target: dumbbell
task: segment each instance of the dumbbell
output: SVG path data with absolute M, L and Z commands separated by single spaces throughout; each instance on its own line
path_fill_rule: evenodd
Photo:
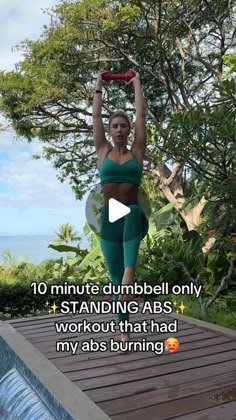
M 126 73 L 122 74 L 118 74 L 107 72 L 102 74 L 102 76 L 101 76 L 104 81 L 108 82 L 112 80 L 123 80 L 127 82 L 128 82 L 133 78 L 135 77 L 135 72 L 131 70 L 128 70 Z

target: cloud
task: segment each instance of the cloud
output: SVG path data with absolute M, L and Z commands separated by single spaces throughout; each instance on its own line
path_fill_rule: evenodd
M 24 142 L 16 142 L 12 144 L 10 135 L 2 133 L 0 136 L 0 150 L 4 144 L 4 154 L 3 158 L 0 157 L 0 212 L 2 222 L 0 228 L 0 235 L 32 235 L 51 234 L 60 226 L 64 223 L 68 222 L 82 233 L 82 229 L 85 222 L 85 209 L 86 197 L 81 201 L 77 201 L 73 192 L 67 182 L 62 184 L 57 178 L 55 170 L 50 163 L 43 159 L 37 160 L 32 159 L 32 153 L 40 153 L 43 145 L 36 141 L 31 144 Z
M 35 140 L 29 143 L 26 139 L 22 138 L 16 137 L 14 131 L 5 131 L 1 133 L 0 134 L 0 147 L 1 153 L 7 153 L 12 156 L 13 154 L 17 154 L 18 150 L 20 151 L 25 150 L 29 150 L 33 153 L 41 153 L 42 149 L 42 143 L 39 143 L 41 142 Z
M 38 1 L 20 0 L 1 0 L 0 27 L 0 40 L 1 62 L 0 66 L 1 70 L 11 70 L 14 66 L 14 64 L 20 60 L 21 56 L 20 52 L 16 51 L 12 52 L 12 48 L 27 38 L 35 40 L 43 33 L 43 25 L 50 23 L 50 17 L 41 10 L 49 9 L 59 3 L 55 0 L 42 0 Z
M 52 168 L 52 164 L 42 159 L 38 160 L 32 160 L 32 154 L 41 154 L 42 144 L 35 140 L 30 144 L 25 140 L 13 140 L 15 136 L 14 132 L 0 132 L 0 209 L 1 219 L 0 234 L 10 235 L 14 234 L 50 234 L 63 223 L 68 222 L 81 229 L 85 221 L 84 209 L 86 197 L 80 202 L 75 200 L 75 196 L 67 182 L 62 184 L 56 177 L 56 171 Z M 58 4 L 60 0 L 41 0 L 37 1 L 21 0 L 0 0 L 0 70 L 10 71 L 14 68 L 14 64 L 22 60 L 23 56 L 14 47 L 26 39 L 37 40 L 43 34 L 43 25 L 50 25 L 50 17 L 42 9 L 50 9 Z M 0 114 L 0 127 L 6 123 Z
M 64 207 L 66 202 L 71 206 L 78 208 L 79 202 L 75 200 L 75 197 L 68 182 L 62 183 L 56 178 L 56 172 L 51 163 L 44 160 L 45 159 L 35 160 L 32 157 L 32 153 L 40 153 L 42 147 L 38 142 L 34 144 L 29 144 L 21 143 L 11 144 L 8 138 L 1 140 L 2 134 L 0 136 L 0 145 L 4 144 L 4 150 L 6 158 L 0 161 L 0 205 L 9 205 L 13 203 L 16 208 L 26 208 L 37 205 L 37 207 L 48 207 L 53 208 Z M 4 186 L 4 192 L 1 194 L 1 182 Z M 9 188 L 9 194 L 6 193 L 6 187 Z

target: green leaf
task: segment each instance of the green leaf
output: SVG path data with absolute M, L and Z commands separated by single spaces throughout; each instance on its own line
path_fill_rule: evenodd
M 154 221 L 156 228 L 157 231 L 159 231 L 164 228 L 169 224 L 169 219 L 172 213 L 174 206 L 172 203 L 169 203 L 158 211 L 153 215 L 152 220 Z
M 101 244 L 97 244 L 85 257 L 80 263 L 78 266 L 78 268 L 82 271 L 86 269 L 90 266 L 88 265 L 94 264 L 94 261 L 97 257 L 102 256 L 100 245 Z
M 53 245 L 51 244 L 47 247 L 53 249 L 59 252 L 73 252 L 77 254 L 78 256 L 81 250 L 80 249 L 80 248 L 67 245 Z

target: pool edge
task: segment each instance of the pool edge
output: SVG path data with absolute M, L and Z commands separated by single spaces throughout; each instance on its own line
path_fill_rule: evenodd
M 36 348 L 24 337 L 19 333 L 10 325 L 0 320 L 0 334 L 10 347 L 47 389 L 58 401 L 73 419 L 78 420 L 111 420 L 87 395 L 76 386 L 55 366 Z

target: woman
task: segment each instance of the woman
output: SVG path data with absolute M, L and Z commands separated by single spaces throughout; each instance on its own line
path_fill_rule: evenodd
M 126 84 L 133 84 L 135 93 L 136 116 L 135 131 L 135 138 L 130 151 L 127 147 L 129 134 L 131 129 L 129 120 L 126 114 L 122 111 L 117 111 L 110 117 L 109 124 L 109 131 L 113 141 L 114 147 L 107 141 L 101 115 L 102 105 L 102 86 L 106 83 L 102 79 L 103 72 L 100 72 L 97 80 L 97 84 L 93 102 L 93 132 L 95 145 L 98 157 L 98 169 L 103 190 L 104 200 L 104 204 L 101 217 L 101 248 L 108 267 L 113 285 L 132 285 L 134 281 L 134 274 L 140 242 L 144 237 L 148 230 L 148 221 L 143 211 L 138 204 L 138 191 L 142 176 L 143 162 L 146 146 L 145 106 L 140 81 L 139 74 L 135 72 L 135 77 Z M 110 198 L 113 198 L 132 209 L 130 213 L 113 223 L 110 223 L 108 219 L 108 206 Z M 114 295 L 113 299 L 128 300 L 130 297 L 126 295 Z M 118 314 L 118 320 L 129 320 L 129 313 L 124 314 Z M 121 334 L 121 341 L 128 341 L 130 337 L 128 333 Z

